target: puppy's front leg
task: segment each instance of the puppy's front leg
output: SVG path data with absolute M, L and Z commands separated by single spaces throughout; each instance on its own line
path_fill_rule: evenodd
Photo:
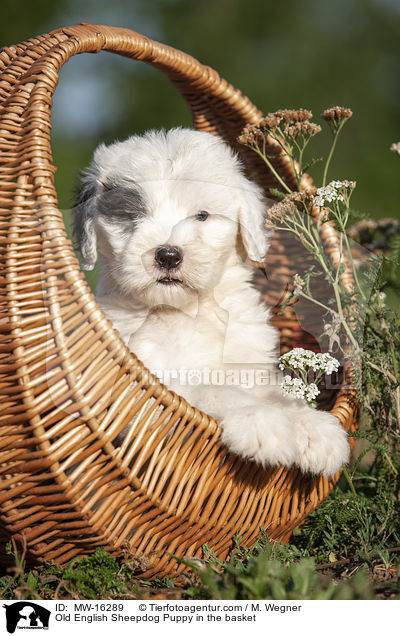
M 183 387 L 179 385 L 170 387 L 182 395 L 193 405 L 216 418 L 222 428 L 221 441 L 232 452 L 245 458 L 252 459 L 263 466 L 274 465 L 292 466 L 296 461 L 296 447 L 292 424 L 280 408 L 274 405 L 261 402 L 258 398 L 243 390 L 234 387 L 201 385 L 194 387 L 187 386 Z

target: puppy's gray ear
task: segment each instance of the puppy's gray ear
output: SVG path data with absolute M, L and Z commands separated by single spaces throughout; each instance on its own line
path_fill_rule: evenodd
M 75 241 L 75 246 L 80 252 L 82 256 L 82 266 L 84 270 L 93 270 L 97 259 L 97 241 L 94 223 L 96 204 L 97 184 L 93 176 L 86 173 L 82 178 L 80 187 L 77 193 L 77 198 L 76 203 L 72 210 L 73 212 L 73 234 Z
M 272 233 L 264 228 L 266 203 L 261 188 L 242 175 L 239 195 L 240 199 L 239 222 L 242 241 L 249 259 L 258 262 L 263 262 L 265 256 L 269 246 L 269 239 Z

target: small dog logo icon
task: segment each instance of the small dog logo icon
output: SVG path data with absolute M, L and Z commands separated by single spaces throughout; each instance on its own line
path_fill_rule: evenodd
M 35 603 L 28 601 L 22 601 L 20 602 L 15 602 L 9 605 L 3 605 L 6 611 L 6 626 L 8 633 L 13 634 L 16 629 L 48 629 L 49 619 L 51 612 L 45 608 Z

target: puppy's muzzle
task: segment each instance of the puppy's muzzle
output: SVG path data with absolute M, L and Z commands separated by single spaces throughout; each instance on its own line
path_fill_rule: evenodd
M 183 253 L 179 248 L 175 246 L 168 246 L 161 246 L 156 250 L 155 255 L 155 261 L 158 266 L 162 269 L 169 271 L 175 269 L 182 263 L 183 257 Z

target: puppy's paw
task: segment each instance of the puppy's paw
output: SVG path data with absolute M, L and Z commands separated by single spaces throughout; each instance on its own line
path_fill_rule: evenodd
M 334 475 L 348 460 L 350 450 L 346 431 L 341 427 L 337 418 L 326 412 L 313 410 L 314 409 L 302 409 L 300 414 L 295 419 L 295 434 L 297 450 L 296 464 L 305 472 L 330 476 Z
M 220 422 L 222 429 L 221 442 L 226 445 L 230 451 L 242 457 L 251 459 L 264 466 L 275 465 L 291 466 L 295 462 L 296 452 L 293 428 L 285 414 L 278 408 L 271 406 L 258 405 L 238 408 L 233 412 L 228 412 Z

